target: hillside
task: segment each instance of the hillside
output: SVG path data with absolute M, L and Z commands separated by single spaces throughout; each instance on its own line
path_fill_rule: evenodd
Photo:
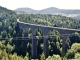
M 80 18 L 80 10 L 70 10 L 60 9 L 53 7 L 49 7 L 51 8 L 47 8 L 42 10 L 36 10 L 29 8 L 19 8 L 13 11 L 20 12 L 22 12 L 34 14 L 34 13 L 47 14 L 60 15 L 70 17 Z
M 58 27 L 67 28 L 80 29 L 80 20 L 79 19 L 75 19 L 63 16 L 59 15 L 55 15 L 47 14 L 48 15 L 44 14 L 20 14 L 19 17 L 20 17 L 20 21 L 21 21 L 34 24 L 39 24 L 43 25 L 50 26 Z M 23 19 L 23 17 L 24 17 L 24 18 Z

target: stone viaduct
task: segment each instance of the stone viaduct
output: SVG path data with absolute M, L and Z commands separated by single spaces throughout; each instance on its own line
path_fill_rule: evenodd
M 48 35 L 49 30 L 53 30 L 54 29 L 58 31 L 59 32 L 62 39 L 62 53 L 65 53 L 65 42 L 67 38 L 71 33 L 76 32 L 80 33 L 80 30 L 78 29 L 70 29 L 66 28 L 54 27 L 47 26 L 41 25 L 32 24 L 19 21 L 19 19 L 17 19 L 17 22 L 18 26 L 20 29 L 21 31 L 24 27 L 25 33 L 26 34 L 25 37 L 28 37 L 27 33 L 28 35 L 28 30 L 26 29 L 28 25 L 28 27 L 30 27 L 32 32 L 33 38 L 35 38 L 35 30 L 36 28 L 40 28 L 42 30 L 43 36 L 47 36 L 44 38 L 44 51 L 45 57 L 48 57 L 48 53 L 49 55 L 48 50 L 48 38 L 47 33 Z M 33 59 L 37 58 L 37 49 L 36 40 L 35 39 L 32 39 L 32 49 L 31 54 Z

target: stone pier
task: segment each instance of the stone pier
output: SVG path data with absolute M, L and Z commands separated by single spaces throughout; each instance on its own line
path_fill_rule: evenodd
M 65 54 L 66 52 L 66 41 L 68 37 L 70 34 L 65 34 L 67 35 L 61 35 L 62 41 L 62 54 Z
M 46 59 L 49 55 L 49 50 L 48 46 L 49 48 L 48 40 L 48 36 L 45 36 L 44 39 L 44 51 L 45 57 Z

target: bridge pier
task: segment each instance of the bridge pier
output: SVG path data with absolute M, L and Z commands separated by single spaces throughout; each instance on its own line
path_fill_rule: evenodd
M 48 40 L 48 36 L 47 36 L 45 37 L 44 38 L 44 50 L 45 58 L 47 58 L 49 54 L 49 50 L 48 45 L 49 47 Z
M 24 28 L 24 36 L 25 38 L 24 39 L 27 45 L 29 39 L 28 36 L 28 29 L 26 28 Z
M 45 28 L 41 28 L 44 38 L 43 36 L 44 40 L 42 41 L 44 42 L 44 46 L 43 51 L 46 59 L 49 55 L 49 50 L 48 46 L 49 48 L 48 40 L 49 36 L 48 38 L 48 33 L 49 29 L 44 30 L 46 29 Z
M 32 53 L 31 51 L 32 55 L 32 59 L 37 59 L 37 45 L 36 38 L 37 37 L 33 36 L 32 41 Z
M 33 59 L 37 59 L 37 46 L 36 35 L 35 28 L 32 27 L 31 29 L 32 35 L 32 43 L 31 41 L 32 45 L 32 48 L 31 51 L 32 49 L 31 54 L 32 57 L 31 58 Z
M 67 39 L 69 35 L 61 35 L 62 41 L 62 54 L 65 54 L 66 52 L 66 39 Z

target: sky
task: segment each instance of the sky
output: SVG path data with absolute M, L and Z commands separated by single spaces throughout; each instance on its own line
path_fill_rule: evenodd
M 60 9 L 80 9 L 80 0 L 0 0 L 0 6 L 8 8 L 8 9 L 15 10 L 15 9 L 25 7 L 23 8 L 28 7 L 36 10 L 40 10 L 51 7 L 56 7 Z

